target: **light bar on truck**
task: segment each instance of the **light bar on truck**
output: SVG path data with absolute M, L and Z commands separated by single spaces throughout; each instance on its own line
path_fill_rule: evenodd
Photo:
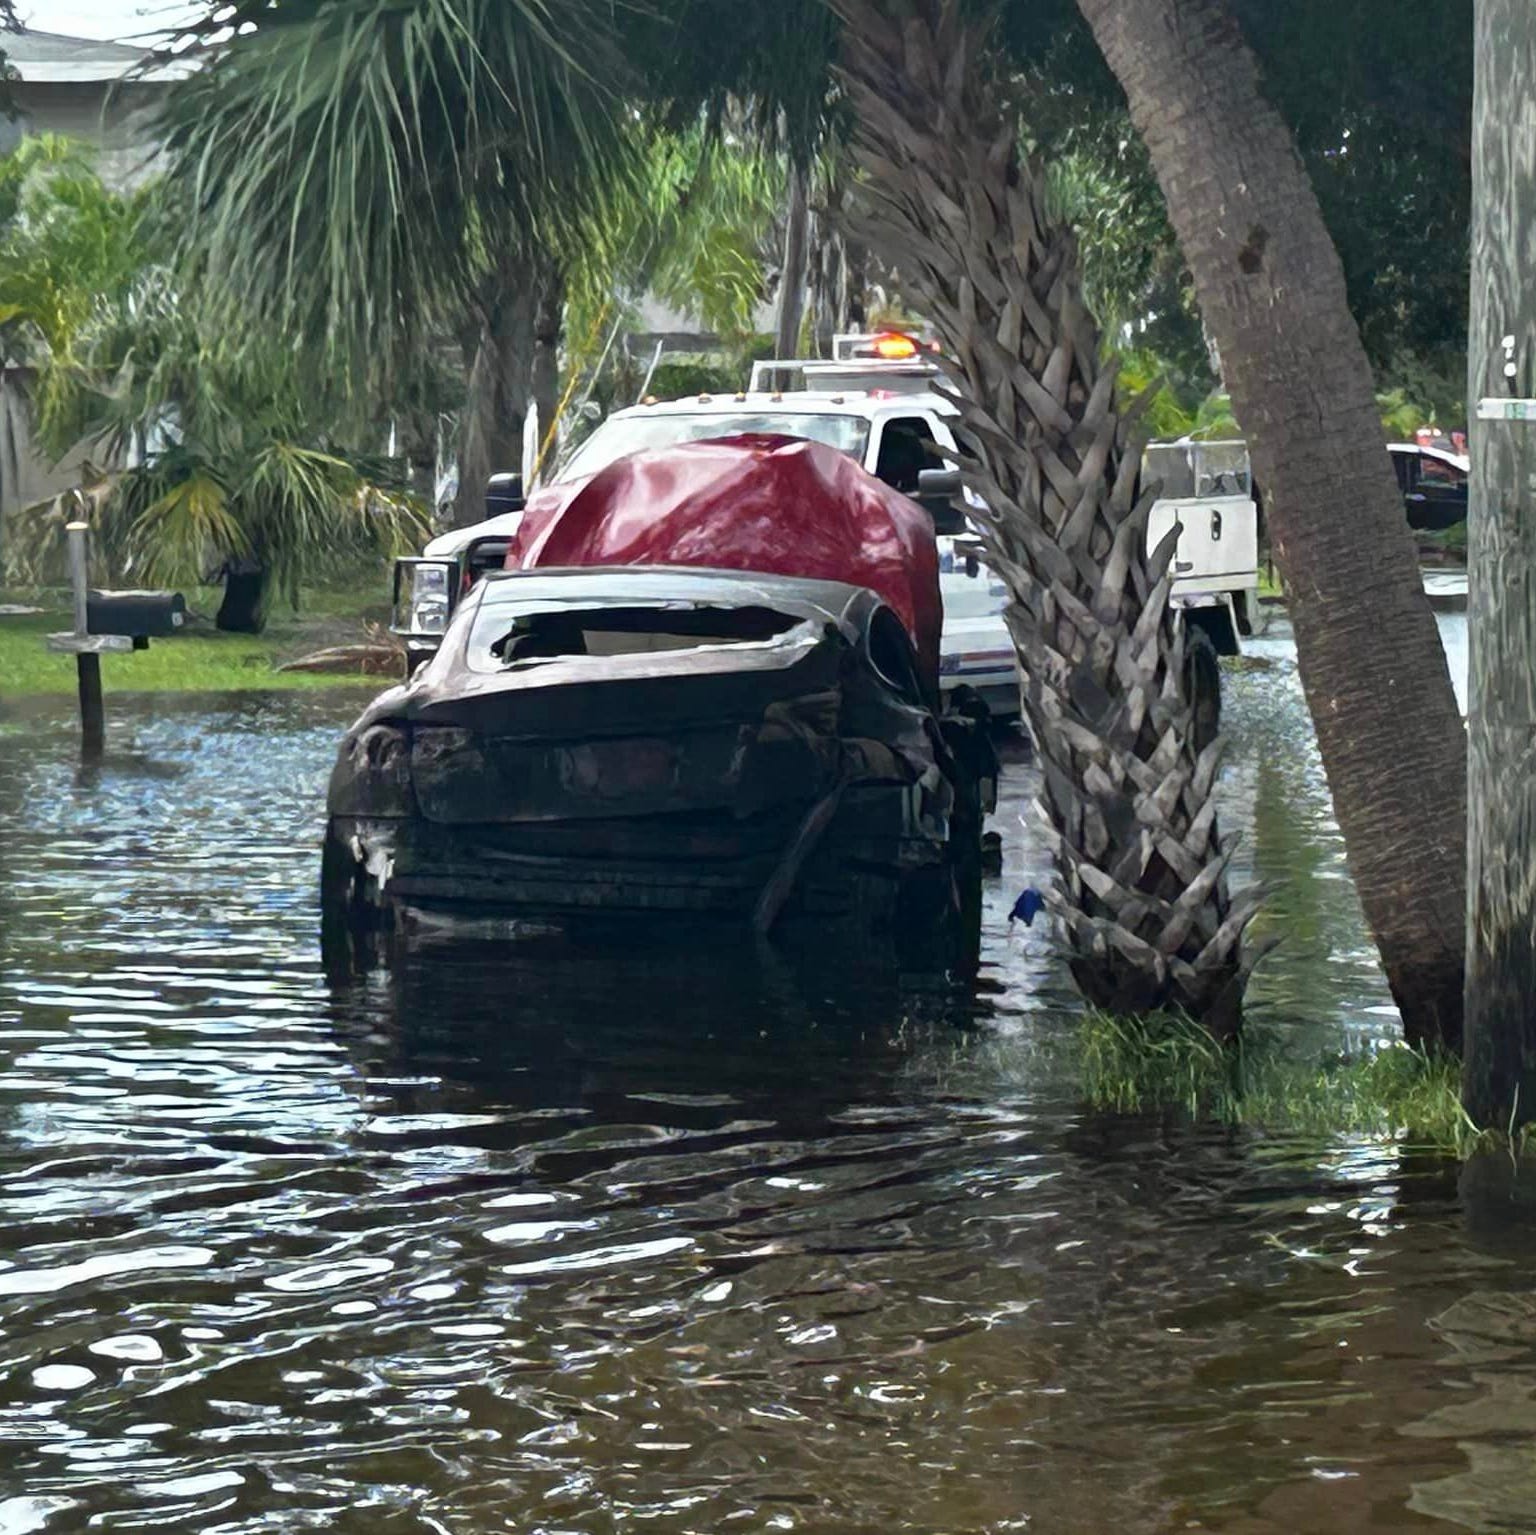
M 848 344 L 841 350 L 843 358 L 852 360 L 913 361 L 926 352 L 935 352 L 939 349 L 935 343 L 923 343 L 908 333 L 896 331 L 884 331 L 865 337 L 847 338 Z

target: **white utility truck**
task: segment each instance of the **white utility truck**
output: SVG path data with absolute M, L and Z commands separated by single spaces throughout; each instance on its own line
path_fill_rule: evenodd
M 1218 655 L 1239 655 L 1242 639 L 1262 627 L 1258 596 L 1259 568 L 1258 511 L 1246 444 L 1239 440 L 1202 441 L 1188 439 L 1150 444 L 1143 453 L 1143 479 L 1160 481 L 1159 498 L 1149 514 L 1147 537 L 1149 551 L 1156 548 L 1172 526 L 1179 529 L 1173 564 L 1172 603 L 1184 612 L 1187 622 L 1203 630 Z
M 641 403 L 612 413 L 543 482 L 552 485 L 588 478 L 626 454 L 692 440 L 759 432 L 811 438 L 838 448 L 895 489 L 918 498 L 929 482 L 948 480 L 955 465 L 954 405 L 933 388 L 937 374 L 929 345 L 903 333 L 837 335 L 831 359 L 770 360 L 756 363 L 744 392 Z M 1198 681 L 1219 710 L 1218 654 L 1237 654 L 1240 635 L 1251 632 L 1257 612 L 1257 518 L 1243 444 L 1182 442 L 1149 448 L 1145 471 L 1168 481 L 1149 522 L 1149 548 L 1176 522 L 1181 526 L 1173 599 L 1204 637 L 1193 653 Z M 937 513 L 943 611 L 940 684 L 946 691 L 968 684 L 999 714 L 1017 714 L 1019 695 L 1014 645 L 1003 619 L 1007 587 L 980 559 L 981 544 L 957 512 Z M 524 491 L 519 475 L 496 475 L 488 491 L 488 509 L 505 508 L 483 522 L 446 533 L 430 542 L 421 559 L 396 562 L 396 626 L 415 662 L 434 648 L 460 591 L 484 569 L 498 568 L 521 519 Z
M 954 409 L 930 388 L 935 370 L 910 337 L 892 336 L 838 336 L 835 359 L 759 363 L 745 392 L 646 402 L 611 413 L 542 483 L 561 484 L 588 478 L 627 454 L 689 441 L 760 432 L 819 440 L 851 455 L 868 471 L 903 493 L 918 497 L 923 472 L 953 468 L 954 439 L 949 422 Z M 965 683 L 977 690 L 995 713 L 1016 715 L 1019 705 L 1014 645 L 1002 618 L 1007 589 L 977 558 L 979 543 L 956 512 L 949 522 L 937 516 L 942 604 L 941 685 L 946 692 Z M 500 566 L 508 541 L 522 519 L 523 489 L 519 476 L 497 475 L 488 490 L 488 510 L 500 503 L 507 509 L 471 527 L 452 530 L 431 541 L 420 559 L 396 562 L 396 632 L 404 638 L 414 663 L 435 649 L 464 579 Z M 443 561 L 457 561 L 462 568 L 456 580 L 444 571 Z M 763 368 L 774 369 L 781 382 L 769 381 Z

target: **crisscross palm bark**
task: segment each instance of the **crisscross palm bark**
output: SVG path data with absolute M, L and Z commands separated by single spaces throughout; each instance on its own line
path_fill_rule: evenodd
M 1170 606 L 1172 540 L 1147 555 L 1145 529 L 1156 487 L 1139 486 L 1140 447 L 1131 413 L 1121 409 L 1096 324 L 1082 303 L 1080 257 L 1073 233 L 1048 208 L 1042 168 L 1020 155 L 1017 121 L 988 62 L 988 29 L 951 0 L 832 0 L 845 23 L 841 75 L 856 116 L 855 148 L 864 180 L 859 234 L 899 266 L 901 283 L 942 337 L 969 453 L 962 473 L 988 509 L 973 516 L 989 562 L 1010 588 L 1008 622 L 1022 663 L 1024 712 L 1043 770 L 1041 808 L 1050 829 L 1059 880 L 1047 897 L 1068 936 L 1071 969 L 1087 1000 L 1121 1014 L 1181 1007 L 1222 1035 L 1237 1028 L 1244 985 L 1258 952 L 1243 940 L 1260 894 L 1231 895 L 1226 876 L 1231 847 L 1219 834 L 1214 790 L 1223 747 L 1220 736 L 1198 750 L 1181 623 Z

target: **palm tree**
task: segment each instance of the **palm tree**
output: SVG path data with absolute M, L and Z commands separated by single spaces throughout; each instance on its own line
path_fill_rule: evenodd
M 365 395 L 431 347 L 458 346 L 466 384 L 459 445 L 461 520 L 477 516 L 486 473 L 518 463 L 529 398 L 547 428 L 557 396 L 556 361 L 569 308 L 573 342 L 581 354 L 637 292 L 675 294 L 689 277 L 707 322 L 740 321 L 757 298 L 762 266 L 742 230 L 772 214 L 763 193 L 782 184 L 775 155 L 742 143 L 759 125 L 737 123 L 714 86 L 690 81 L 660 101 L 647 94 L 649 72 L 686 70 L 703 54 L 699 31 L 676 15 L 682 4 L 615 9 L 607 0 L 427 0 L 382 8 L 373 0 L 306 0 L 276 8 L 254 0 L 234 13 L 219 7 L 203 30 L 210 64 L 174 92 L 164 126 L 175 181 L 192 209 L 186 240 L 196 278 L 224 296 L 233 321 L 252 315 L 297 338 Z
M 1222 742 L 1199 743 L 1181 628 L 1169 606 L 1171 541 L 1147 556 L 1144 526 L 1156 488 L 1138 490 L 1139 451 L 1131 415 L 1116 404 L 1115 373 L 1081 297 L 1082 266 L 1074 234 L 1051 210 L 1043 167 L 1020 158 L 1017 118 L 1000 107 L 1003 89 L 988 61 L 988 29 L 945 0 L 833 0 L 845 24 L 843 78 L 858 121 L 855 136 L 868 209 L 861 232 L 898 263 L 903 284 L 937 328 L 954 360 L 948 367 L 971 452 L 964 477 L 989 508 L 977 527 L 1013 598 L 1008 617 L 1025 673 L 1024 708 L 1042 765 L 1042 802 L 1053 837 L 1059 883 L 1051 898 L 1067 930 L 1073 973 L 1088 1000 L 1119 1013 L 1181 1007 L 1223 1035 L 1236 1028 L 1243 986 L 1259 951 L 1242 941 L 1259 896 L 1230 897 L 1224 877 L 1230 848 L 1218 835 L 1214 795 Z
M 147 192 L 125 195 L 110 192 L 93 169 L 89 148 L 64 136 L 26 136 L 12 153 L 0 157 L 0 358 L 19 368 L 42 362 L 31 403 L 44 438 L 67 436 L 78 408 L 79 348 L 106 296 L 121 292 L 144 265 L 145 253 L 138 236 L 148 199 Z
M 593 235 L 563 257 L 567 281 L 566 347 L 570 371 L 578 374 L 598 365 L 639 301 L 650 293 L 724 338 L 745 341 L 766 288 L 766 245 L 786 192 L 785 158 L 764 150 L 738 124 L 712 125 L 698 118 L 682 128 L 637 126 L 639 174 L 606 189 L 601 211 L 592 218 Z
M 538 312 L 562 277 L 557 254 L 593 232 L 582 217 L 601 201 L 595 194 L 633 172 L 634 155 L 615 81 L 625 77 L 607 0 L 428 0 L 384 7 L 375 0 L 300 0 L 274 8 L 262 0 L 212 10 L 203 32 L 207 64 L 172 94 L 162 127 L 176 183 L 190 211 L 186 239 L 197 280 L 221 298 L 232 321 L 254 314 L 296 338 L 360 394 L 446 334 L 462 347 L 470 391 L 461 464 L 461 511 L 477 506 L 487 470 L 514 462 L 532 377 L 532 337 Z
M 1347 300 L 1343 269 L 1290 133 L 1261 90 L 1257 65 L 1226 0 L 1078 0 L 1124 90 L 1164 193 L 1262 483 L 1275 558 L 1285 579 L 1301 674 L 1353 874 L 1410 1041 L 1456 1049 L 1461 1032 L 1464 921 L 1466 736 L 1383 441 L 1371 370 Z
M 79 484 L 54 501 L 24 511 L 6 548 L 12 567 L 36 574 L 60 563 L 63 524 L 82 509 L 92 515 L 98 552 L 117 573 L 152 582 L 200 581 L 216 570 L 240 570 L 247 579 L 230 582 L 219 620 L 224 627 L 259 628 L 271 588 L 296 601 L 300 578 L 416 543 L 424 526 L 410 499 L 395 489 L 395 467 L 351 453 L 315 423 L 335 419 L 338 404 L 306 374 L 294 349 L 249 331 L 237 339 L 226 337 L 176 288 L 164 261 L 165 229 L 154 221 L 154 189 L 123 197 L 100 182 L 83 147 L 54 144 L 31 150 L 18 195 L 7 200 L 3 177 L 14 168 L 0 161 L 0 209 L 11 213 L 0 233 L 0 337 L 8 355 L 29 362 L 36 372 L 32 404 L 41 445 L 59 457 L 84 446 L 91 454 Z

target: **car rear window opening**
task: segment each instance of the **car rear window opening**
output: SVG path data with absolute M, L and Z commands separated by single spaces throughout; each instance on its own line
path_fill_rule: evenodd
M 471 639 L 471 664 L 493 670 L 544 660 L 571 657 L 602 657 L 724 645 L 764 643 L 797 627 L 806 621 L 759 606 L 711 607 L 638 606 L 523 614 L 510 621 L 494 611 L 483 614 Z

